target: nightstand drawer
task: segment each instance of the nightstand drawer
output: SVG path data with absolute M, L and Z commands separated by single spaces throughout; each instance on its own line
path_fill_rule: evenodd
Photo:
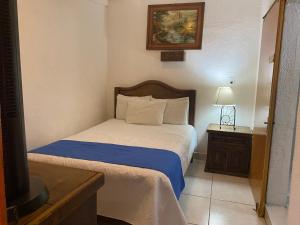
M 227 144 L 232 144 L 239 145 L 237 144 L 243 145 L 245 144 L 245 140 L 246 141 L 249 139 L 241 136 L 224 135 L 216 134 L 210 134 L 209 137 L 210 138 L 212 142 L 216 143 Z

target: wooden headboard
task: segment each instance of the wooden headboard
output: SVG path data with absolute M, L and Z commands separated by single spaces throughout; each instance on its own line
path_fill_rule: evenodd
M 189 124 L 194 126 L 195 120 L 195 106 L 196 94 L 196 90 L 184 90 L 175 88 L 168 85 L 160 81 L 153 80 L 149 80 L 132 87 L 116 87 L 115 90 L 115 117 L 116 115 L 116 111 L 117 95 L 120 94 L 127 96 L 139 96 L 139 97 L 152 95 L 154 98 L 163 99 L 172 99 L 177 98 L 188 97 L 189 99 Z

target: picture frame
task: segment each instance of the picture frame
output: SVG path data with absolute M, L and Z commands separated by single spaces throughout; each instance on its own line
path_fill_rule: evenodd
M 203 30 L 204 22 L 205 2 L 198 2 L 194 3 L 171 4 L 149 5 L 148 8 L 148 14 L 147 37 L 147 43 L 146 50 L 176 50 L 197 49 L 201 49 L 202 47 Z

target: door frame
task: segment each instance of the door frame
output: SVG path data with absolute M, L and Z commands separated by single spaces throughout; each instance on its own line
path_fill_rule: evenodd
M 273 73 L 271 89 L 270 103 L 269 112 L 269 117 L 267 123 L 266 151 L 265 153 L 264 166 L 263 176 L 261 201 L 258 206 L 257 211 L 258 215 L 262 217 L 265 215 L 266 203 L 267 190 L 268 184 L 269 169 L 270 163 L 270 159 L 272 143 L 273 130 L 275 117 L 276 101 L 277 97 L 278 83 L 280 68 L 281 57 L 282 41 L 283 36 L 284 22 L 286 3 L 287 0 L 276 0 L 273 4 L 270 9 L 264 17 L 265 18 L 268 14 L 274 5 L 279 1 L 279 11 L 278 24 L 276 42 Z

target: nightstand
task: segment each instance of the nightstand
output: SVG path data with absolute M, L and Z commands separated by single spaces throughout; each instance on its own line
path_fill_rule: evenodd
M 238 127 L 237 126 L 235 130 L 232 126 L 222 126 L 214 124 L 210 124 L 207 130 L 208 134 L 208 142 L 207 157 L 205 171 L 208 172 L 219 173 L 224 174 L 244 177 L 248 177 L 251 157 L 252 130 L 248 127 Z

